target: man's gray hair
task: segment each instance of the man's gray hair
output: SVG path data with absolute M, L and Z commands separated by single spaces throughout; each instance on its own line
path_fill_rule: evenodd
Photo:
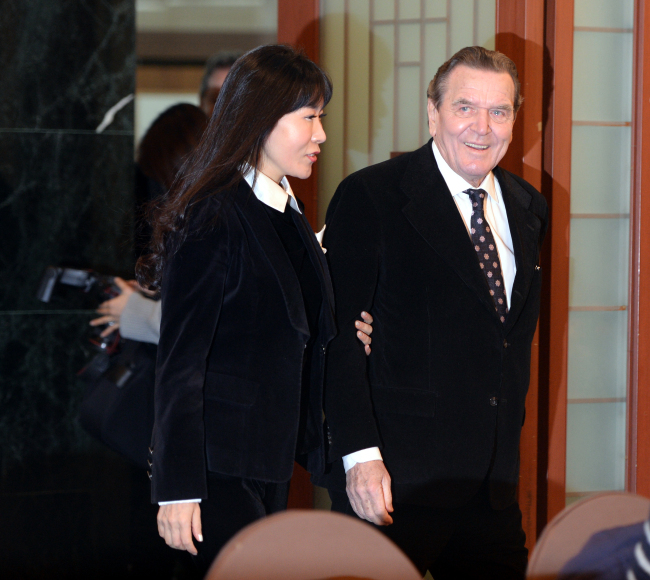
M 427 95 L 437 109 L 442 101 L 448 83 L 448 79 L 453 69 L 460 65 L 466 66 L 473 69 L 500 73 L 504 72 L 509 74 L 513 81 L 515 90 L 514 101 L 514 112 L 516 113 L 523 102 L 523 98 L 520 93 L 521 88 L 515 63 L 508 57 L 502 53 L 486 49 L 480 46 L 464 47 L 454 55 L 439 68 L 427 89 Z
M 225 68 L 230 69 L 236 60 L 241 56 L 241 52 L 231 51 L 222 51 L 210 57 L 206 63 L 199 91 L 200 97 L 202 100 L 208 89 L 208 84 L 213 71 L 220 68 Z

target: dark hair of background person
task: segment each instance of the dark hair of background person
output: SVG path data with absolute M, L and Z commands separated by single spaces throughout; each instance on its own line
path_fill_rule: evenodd
M 208 123 L 208 118 L 202 110 L 194 105 L 185 103 L 181 103 L 168 108 L 155 119 L 139 143 L 136 153 L 136 162 L 143 173 L 148 177 L 158 182 L 168 191 L 171 187 L 174 179 L 188 155 L 196 148 Z
M 189 233 L 192 213 L 200 201 L 210 197 L 219 199 L 219 194 L 235 187 L 243 177 L 240 170 L 247 164 L 253 167 L 259 167 L 265 142 L 280 118 L 291 112 L 307 106 L 326 106 L 332 95 L 332 82 L 325 72 L 302 53 L 283 45 L 265 45 L 252 50 L 241 57 L 231 69 L 222 88 L 211 119 L 200 144 L 191 156 L 161 207 L 157 209 L 152 221 L 153 235 L 150 243 L 151 253 L 138 259 L 136 274 L 141 286 L 148 288 L 158 288 L 166 259 L 175 253 Z M 213 226 L 219 220 L 216 214 L 210 222 Z
M 161 113 L 152 123 L 140 141 L 136 151 L 135 195 L 135 230 L 134 247 L 136 260 L 146 252 L 152 232 L 149 222 L 152 213 L 159 202 L 157 200 L 165 195 L 171 188 L 175 178 L 188 156 L 198 145 L 208 122 L 208 117 L 201 109 L 192 104 L 183 103 L 172 106 Z
M 209 87 L 209 81 L 211 76 L 214 71 L 221 68 L 226 69 L 230 69 L 236 61 L 241 55 L 241 53 L 233 51 L 224 51 L 211 56 L 206 62 L 204 73 L 201 81 L 199 95 L 202 101 L 205 97 Z
M 442 101 L 446 90 L 449 76 L 455 67 L 462 65 L 474 69 L 500 73 L 504 72 L 509 74 L 513 81 L 515 90 L 514 105 L 515 115 L 523 102 L 519 80 L 515 63 L 507 56 L 497 51 L 489 50 L 479 46 L 474 46 L 461 49 L 447 61 L 439 67 L 427 90 L 427 95 L 437 109 Z

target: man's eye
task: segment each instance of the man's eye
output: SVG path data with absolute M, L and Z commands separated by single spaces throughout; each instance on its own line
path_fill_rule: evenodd
M 492 113 L 494 116 L 498 116 L 500 117 L 505 115 L 505 112 L 501 110 L 493 110 Z

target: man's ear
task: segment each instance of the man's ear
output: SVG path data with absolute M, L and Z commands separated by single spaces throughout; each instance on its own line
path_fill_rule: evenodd
M 429 132 L 432 137 L 435 137 L 436 131 L 438 112 L 432 100 L 428 98 L 427 106 L 427 110 L 428 124 Z

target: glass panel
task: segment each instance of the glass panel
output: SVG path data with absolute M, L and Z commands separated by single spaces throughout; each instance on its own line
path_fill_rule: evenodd
M 398 14 L 400 19 L 420 19 L 421 0 L 398 0 Z
M 372 64 L 373 70 L 372 95 L 372 121 L 373 132 L 372 155 L 372 163 L 383 161 L 388 159 L 393 148 L 393 130 L 394 70 L 392 57 L 394 44 L 394 25 L 376 25 L 374 29 Z
M 571 219 L 571 225 L 569 306 L 621 306 L 627 304 L 628 292 L 628 263 L 629 223 L 627 219 Z
M 477 34 L 476 43 L 488 49 L 494 50 L 495 48 L 496 13 L 494 0 L 478 0 L 478 11 L 476 16 Z
M 402 151 L 409 151 L 415 149 L 420 145 L 419 132 L 419 117 L 418 112 L 420 103 L 418 87 L 419 87 L 420 67 L 400 67 L 398 74 L 398 87 L 397 118 L 398 124 L 397 128 L 398 134 L 397 150 Z
M 627 122 L 631 121 L 632 87 L 632 48 L 633 35 L 629 33 L 576 32 L 574 36 L 573 118 L 573 120 Z
M 344 177 L 344 133 L 345 113 L 344 108 L 345 100 L 344 96 L 345 88 L 344 80 L 345 44 L 342 40 L 344 27 L 344 0 L 329 0 L 321 3 L 320 38 L 321 58 L 333 82 L 334 90 L 332 99 L 326 108 L 327 116 L 324 121 L 324 126 L 327 136 L 327 140 L 322 146 L 323 152 L 318 161 L 319 169 L 319 223 L 323 223 L 330 200 L 337 186 Z
M 425 95 L 429 83 L 433 78 L 440 65 L 442 65 L 447 59 L 447 26 L 445 22 L 439 23 L 427 23 L 425 26 L 424 55 L 425 53 L 424 74 L 424 85 L 422 89 Z
M 374 10 L 374 18 L 377 20 L 395 20 L 395 0 L 373 0 Z
M 349 3 L 348 34 L 348 55 L 354 55 L 348 61 L 348 84 L 345 88 L 348 98 L 348 110 L 346 114 L 346 129 L 348 152 L 348 173 L 362 168 L 368 165 L 369 138 L 369 115 L 368 108 L 370 101 L 370 68 L 368 64 L 370 56 L 370 31 L 368 26 L 369 12 L 369 3 L 362 0 L 357 0 Z
M 571 213 L 629 213 L 631 152 L 631 127 L 574 126 L 572 134 Z M 606 172 L 600 169 L 607 168 Z
M 399 37 L 398 56 L 399 62 L 420 62 L 420 24 L 399 24 Z
M 577 312 L 569 312 L 569 340 L 568 347 L 571 354 L 568 360 L 568 399 L 584 398 L 624 398 L 626 394 L 627 352 L 627 329 L 628 315 L 627 311 L 599 311 Z
M 623 490 L 625 483 L 625 451 L 626 403 L 585 403 L 567 405 L 567 461 L 566 492 L 613 490 Z
M 575 0 L 574 11 L 574 26 L 629 28 L 633 28 L 634 0 Z
M 447 4 L 446 0 L 426 0 L 425 5 L 425 18 L 445 18 L 447 15 Z M 492 5 L 495 2 L 492 0 Z
M 474 21 L 475 17 L 474 10 L 474 0 L 454 0 L 451 4 L 451 52 L 450 56 L 462 48 L 468 46 L 474 45 Z

